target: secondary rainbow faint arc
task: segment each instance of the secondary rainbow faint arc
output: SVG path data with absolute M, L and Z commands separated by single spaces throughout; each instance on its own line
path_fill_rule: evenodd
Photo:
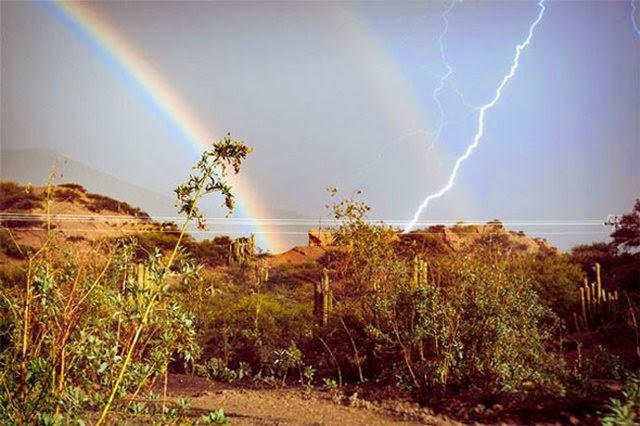
M 44 3 L 63 23 L 95 48 L 128 80 L 138 86 L 137 89 L 151 102 L 153 107 L 174 130 L 178 131 L 184 140 L 199 153 L 217 139 L 215 133 L 201 121 L 189 105 L 153 67 L 138 54 L 128 41 L 124 38 L 99 15 L 92 10 L 86 2 L 48 2 Z M 257 196 L 241 173 L 233 178 L 234 190 L 236 197 L 236 207 L 248 217 L 259 218 L 268 218 Z M 256 235 L 257 245 L 273 252 L 284 251 L 288 245 L 278 238 L 278 231 L 265 224 L 253 223 L 252 230 Z

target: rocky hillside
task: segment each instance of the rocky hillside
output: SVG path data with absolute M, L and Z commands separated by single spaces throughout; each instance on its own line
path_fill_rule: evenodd
M 472 251 L 483 250 L 489 250 L 499 252 L 503 255 L 516 255 L 558 252 L 557 248 L 551 245 L 544 239 L 527 236 L 524 232 L 509 230 L 504 227 L 500 221 L 495 220 L 482 225 L 466 225 L 461 223 L 450 227 L 440 225 L 414 231 L 408 234 L 401 234 L 398 244 L 399 251 L 417 252 L 427 254 L 443 254 L 447 253 L 464 254 Z
M 45 238 L 48 225 L 56 230 L 58 236 L 69 242 L 92 241 L 107 237 L 118 237 L 134 233 L 155 234 L 155 239 L 150 239 L 149 244 L 165 243 L 164 231 L 175 230 L 175 225 L 157 223 L 145 212 L 124 202 L 103 195 L 88 192 L 83 186 L 73 183 L 52 186 L 48 195 L 46 187 L 23 186 L 13 182 L 0 182 L 0 245 L 0 252 L 11 253 L 16 246 L 39 247 Z M 458 224 L 451 227 L 435 226 L 405 234 L 398 234 L 395 244 L 399 253 L 410 258 L 418 253 L 426 256 L 442 254 L 464 254 L 480 250 L 488 250 L 505 256 L 557 252 L 555 248 L 542 239 L 529 237 L 523 233 L 506 229 L 498 220 L 482 225 L 472 225 Z M 316 262 L 329 252 L 340 249 L 314 240 L 309 242 L 309 246 L 299 246 L 269 259 L 270 266 Z M 230 240 L 219 241 L 216 247 L 216 264 L 227 255 L 223 252 Z
M 484 250 L 504 256 L 516 256 L 543 253 L 558 253 L 558 250 L 544 239 L 527 236 L 524 232 L 508 230 L 498 221 L 492 221 L 482 225 L 471 225 L 457 224 L 451 227 L 440 225 L 414 231 L 408 234 L 403 234 L 398 231 L 395 246 L 399 254 L 409 258 L 419 254 L 426 256 L 450 254 L 463 255 Z M 272 257 L 269 261 L 270 266 L 315 262 L 323 258 L 329 252 L 342 250 L 342 248 L 328 244 L 318 244 L 317 239 L 312 239 L 310 234 L 309 245 L 295 247 L 285 252 Z
M 122 236 L 133 232 L 162 230 L 162 225 L 153 221 L 148 214 L 126 203 L 103 195 L 90 193 L 79 184 L 64 184 L 52 186 L 48 195 L 46 187 L 22 186 L 13 182 L 0 182 L 0 223 L 3 229 L 2 239 L 4 248 L 16 243 L 23 246 L 38 247 L 46 236 L 46 229 L 50 227 L 58 232 L 66 241 L 95 240 L 100 238 Z

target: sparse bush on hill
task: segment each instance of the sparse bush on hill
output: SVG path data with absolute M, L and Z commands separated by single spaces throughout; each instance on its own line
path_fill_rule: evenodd
M 91 211 L 99 213 L 105 210 L 107 211 L 123 213 L 143 218 L 150 219 L 149 215 L 138 208 L 130 206 L 128 203 L 119 201 L 109 197 L 100 194 L 86 193 L 86 199 L 84 202 L 88 209 Z
M 143 259 L 151 255 L 157 250 L 163 253 L 170 252 L 175 247 L 179 237 L 179 232 L 176 233 L 172 232 L 157 232 L 152 231 L 148 232 L 143 232 L 139 233 L 134 237 L 137 241 L 136 259 Z M 182 239 L 187 243 L 191 242 L 191 237 L 188 236 Z
M 633 209 L 630 213 L 624 214 L 617 224 L 613 233 L 611 234 L 612 244 L 618 252 L 637 253 L 640 246 L 640 199 L 636 199 Z
M 33 209 L 42 208 L 42 203 L 44 199 L 42 195 L 36 194 L 28 187 L 22 186 L 14 182 L 0 182 L 0 211 L 9 212 L 15 212 L 28 211 Z
M 60 202 L 81 202 L 82 198 L 82 194 L 74 189 L 64 189 L 56 188 L 53 194 L 53 200 Z
M 0 252 L 4 253 L 8 256 L 14 259 L 23 259 L 27 257 L 32 251 L 30 248 L 19 244 L 13 237 L 9 230 L 0 229 Z
M 85 188 L 81 185 L 76 183 L 64 183 L 56 185 L 61 188 L 67 188 L 73 190 L 77 190 L 78 192 L 85 193 L 87 192 Z

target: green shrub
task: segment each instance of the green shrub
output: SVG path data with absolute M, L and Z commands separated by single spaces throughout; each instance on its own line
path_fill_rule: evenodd
M 372 295 L 373 311 L 377 319 L 367 326 L 367 331 L 375 343 L 377 357 L 387 353 L 387 360 L 403 367 L 412 385 L 421 388 L 437 386 L 473 387 L 484 393 L 524 393 L 532 389 L 539 391 L 552 389 L 558 385 L 561 362 L 552 349 L 552 331 L 540 327 L 554 319 L 553 314 L 541 305 L 531 283 L 509 271 L 505 264 L 492 264 L 466 259 L 464 261 L 454 260 L 435 274 L 440 274 L 440 280 L 420 284 L 417 288 L 408 284 L 398 287 L 391 293 Z
M 231 244 L 231 239 L 227 236 L 218 236 L 210 240 L 206 239 L 199 242 L 192 242 L 187 244 L 187 247 L 192 256 L 201 264 L 211 266 L 224 266 L 228 264 L 229 248 Z
M 14 287 L 0 283 L 2 323 L 14 326 L 3 330 L 0 338 L 7 343 L 0 351 L 0 364 L 3 370 L 0 404 L 11 408 L 3 419 L 9 422 L 23 418 L 26 423 L 31 423 L 39 413 L 56 411 L 62 407 L 62 401 L 72 400 L 81 394 L 92 395 L 94 399 L 86 401 L 89 406 L 99 406 L 105 403 L 105 392 L 113 383 L 121 365 L 127 345 L 139 324 L 151 298 L 155 298 L 157 306 L 146 326 L 148 335 L 145 346 L 138 348 L 132 355 L 131 364 L 123 378 L 122 391 L 134 392 L 151 378 L 162 373 L 172 358 L 178 356 L 188 363 L 198 352 L 195 342 L 194 321 L 173 299 L 168 287 L 159 280 L 162 274 L 159 264 L 152 257 L 146 265 L 133 268 L 132 247 L 123 247 L 110 258 L 100 253 L 85 255 L 68 252 L 44 251 L 42 256 L 30 260 L 26 286 Z M 65 414 L 73 416 L 86 407 L 81 403 L 66 407 Z M 22 364 L 14 362 L 18 354 L 25 353 Z M 25 299 L 31 301 L 26 312 L 24 306 Z M 25 327 L 30 332 L 26 336 L 22 333 Z
M 136 249 L 136 259 L 140 260 L 146 258 L 157 250 L 163 253 L 171 251 L 175 246 L 179 238 L 179 232 L 156 232 L 153 231 L 149 232 L 140 232 L 136 234 L 135 238 L 137 242 Z M 192 238 L 188 237 L 186 239 L 186 245 L 190 242 Z
M 309 289 L 312 283 L 318 282 L 321 278 L 323 269 L 317 262 L 306 262 L 298 264 L 285 264 L 277 266 L 271 269 L 269 275 L 269 280 L 267 284 L 268 288 L 273 289 L 285 289 L 294 291 L 298 289 L 306 288 Z
M 326 325 L 317 331 L 341 366 L 358 372 L 359 380 L 383 380 L 401 387 L 425 390 L 440 387 L 462 389 L 474 388 L 481 393 L 527 394 L 531 392 L 562 392 L 563 364 L 554 345 L 554 336 L 560 324 L 556 315 L 541 303 L 531 276 L 515 269 L 504 257 L 496 256 L 496 248 L 508 243 L 503 237 L 481 243 L 489 251 L 477 250 L 464 256 L 443 255 L 415 261 L 403 259 L 393 249 L 395 239 L 392 231 L 382 224 L 372 225 L 364 219 L 368 209 L 363 203 L 347 200 L 333 205 L 333 213 L 338 225 L 334 230 L 335 240 L 345 246 L 341 259 L 333 263 L 335 306 Z M 463 232 L 467 229 L 461 224 L 455 231 Z
M 628 426 L 637 425 L 640 418 L 640 377 L 633 375 L 627 380 L 622 394 L 622 398 L 611 398 L 607 408 L 607 412 L 603 414 L 602 423 L 603 426 Z
M 579 306 L 579 287 L 583 281 L 585 276 L 580 267 L 572 263 L 567 255 L 554 253 L 546 255 L 528 255 L 511 261 L 511 269 L 529 281 L 538 294 L 540 303 L 551 309 L 566 321 L 571 320 L 571 314 Z
M 190 364 L 199 356 L 194 316 L 183 307 L 192 301 L 184 297 L 191 282 L 197 282 L 200 268 L 189 261 L 188 256 L 179 256 L 181 241 L 190 220 L 201 217 L 196 206 L 203 195 L 215 192 L 223 193 L 228 206 L 232 206 L 231 188 L 224 179 L 224 170 L 231 166 L 237 173 L 241 162 L 251 150 L 242 143 L 225 138 L 202 156 L 188 182 L 178 188 L 180 212 L 186 212 L 187 218 L 173 249 L 167 257 L 156 248 L 143 263 L 135 261 L 136 244 L 125 241 L 99 245 L 93 249 L 81 252 L 64 249 L 52 231 L 41 249 L 28 259 L 24 281 L 18 284 L 0 281 L 0 423 L 5 424 L 58 424 L 73 420 L 81 421 L 87 410 L 100 410 L 100 416 L 95 424 L 100 425 L 110 418 L 110 412 L 115 408 L 121 413 L 142 412 L 145 407 L 130 405 L 155 377 L 167 374 L 170 362 Z M 162 411 L 165 418 L 180 419 L 185 403 Z M 224 415 L 219 411 L 204 422 L 224 422 Z M 98 203 L 112 203 L 107 197 L 91 196 Z
M 291 341 L 302 341 L 313 323 L 310 303 L 303 304 L 277 294 L 255 294 L 222 293 L 214 296 L 210 302 L 211 314 L 206 323 L 203 348 L 207 356 L 222 359 L 225 366 L 234 367 L 245 361 L 256 372 L 269 365 L 269 360 L 274 350 L 288 346 Z
M 225 415 L 223 409 L 217 409 L 219 410 L 212 411 L 207 414 L 202 416 L 200 419 L 203 425 L 217 425 L 224 426 L 229 424 L 228 420 Z M 200 422 L 196 423 L 200 425 Z

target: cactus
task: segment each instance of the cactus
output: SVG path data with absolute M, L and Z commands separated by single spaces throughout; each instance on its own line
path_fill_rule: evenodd
M 264 265 L 264 261 L 258 261 L 255 268 L 256 280 L 258 287 L 265 283 L 269 280 L 269 267 Z
M 322 325 L 327 325 L 329 314 L 333 309 L 333 295 L 330 288 L 330 282 L 328 272 L 325 268 L 323 276 L 320 281 L 315 283 L 314 288 L 314 313 L 318 319 L 318 322 Z
M 241 237 L 232 241 L 229 247 L 229 265 L 245 266 L 249 264 L 255 253 L 255 238 L 252 233 L 249 238 Z
M 608 291 L 602 288 L 600 264 L 596 263 L 595 267 L 596 271 L 596 281 L 590 284 L 586 278 L 583 285 L 580 289 L 580 314 L 574 313 L 574 324 L 577 331 L 588 331 L 592 327 L 602 323 L 605 318 L 614 312 L 614 307 L 618 300 L 619 296 L 617 291 Z
M 139 289 L 151 290 L 155 289 L 153 282 L 150 278 L 150 271 L 148 267 L 141 263 L 138 263 L 132 272 L 132 276 L 133 274 L 137 275 L 137 281 Z
M 419 286 L 428 285 L 428 263 L 419 256 L 415 256 L 413 262 L 413 269 L 411 282 L 412 288 L 415 291 Z

